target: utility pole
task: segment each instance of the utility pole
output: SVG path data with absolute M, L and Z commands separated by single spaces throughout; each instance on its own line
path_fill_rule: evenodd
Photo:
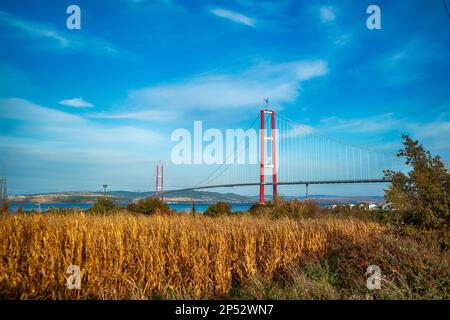
M 196 211 L 195 202 L 191 196 L 191 200 L 192 206 L 191 212 L 194 216 L 196 213 Z
M 6 171 L 4 167 L 3 170 L 3 178 L 0 179 L 0 206 L 1 204 L 0 212 L 2 212 L 6 213 L 8 210 L 7 188 L 7 186 Z

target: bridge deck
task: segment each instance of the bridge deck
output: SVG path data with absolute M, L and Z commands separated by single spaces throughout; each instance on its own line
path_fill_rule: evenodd
M 386 183 L 393 182 L 389 179 L 363 179 L 361 180 L 328 180 L 306 181 L 282 182 L 272 183 L 274 182 L 267 182 L 263 184 L 268 186 L 276 184 L 277 185 L 296 185 L 331 184 L 344 184 L 367 183 Z M 203 189 L 222 188 L 232 187 L 253 186 L 258 186 L 260 185 L 259 181 L 254 183 L 243 183 L 231 184 L 213 185 L 193 187 L 173 190 L 168 190 L 161 193 L 168 194 L 176 192 L 188 191 L 195 190 Z

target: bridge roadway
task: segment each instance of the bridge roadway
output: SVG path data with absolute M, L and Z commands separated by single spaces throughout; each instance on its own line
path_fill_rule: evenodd
M 360 180 L 321 180 L 285 182 L 276 182 L 278 183 L 268 182 L 264 183 L 265 186 L 270 186 L 275 184 L 278 185 L 302 185 L 325 184 L 347 184 L 370 183 L 388 183 L 393 181 L 389 179 L 362 179 Z M 164 194 L 168 194 L 178 192 L 195 190 L 204 189 L 235 187 L 250 186 L 260 186 L 262 183 L 257 182 L 253 183 L 243 183 L 229 184 L 213 185 L 193 187 L 180 189 L 170 190 L 165 191 L 160 193 Z

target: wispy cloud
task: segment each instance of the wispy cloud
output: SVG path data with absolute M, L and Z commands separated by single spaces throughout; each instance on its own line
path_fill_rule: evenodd
M 312 126 L 301 124 L 296 124 L 298 125 L 293 125 L 292 128 L 285 132 L 280 133 L 279 138 L 282 139 L 289 139 L 314 133 L 316 131 Z
M 14 28 L 29 37 L 39 38 L 43 38 L 50 41 L 47 48 L 52 48 L 82 50 L 97 54 L 118 54 L 119 50 L 109 42 L 95 37 L 78 34 L 70 34 L 66 31 L 59 30 L 52 26 L 47 24 L 26 20 L 9 13 L 0 10 L 0 25 L 5 25 Z M 45 46 L 41 44 L 40 48 Z
M 11 14 L 6 12 L 0 11 L 0 23 L 16 28 L 26 33 L 31 36 L 38 37 L 42 37 L 50 39 L 56 41 L 61 47 L 65 47 L 69 46 L 70 41 L 64 36 L 60 33 L 50 27 L 43 24 L 36 23 L 24 20 L 17 17 Z
M 354 70 L 354 75 L 358 80 L 363 81 L 369 78 L 373 81 L 379 82 L 386 86 L 410 85 L 416 82 L 426 79 L 432 82 L 431 78 L 440 70 L 444 68 L 449 68 L 450 62 L 447 56 L 444 43 L 438 42 L 430 42 L 424 38 L 418 37 L 413 40 L 403 43 L 398 44 L 381 54 L 375 56 L 375 58 L 360 66 Z
M 21 121 L 15 129 L 15 135 L 22 137 L 29 137 L 38 140 L 49 142 L 57 142 L 68 147 L 77 147 L 84 146 L 88 147 L 109 146 L 117 149 L 122 143 L 125 148 L 131 145 L 144 145 L 149 146 L 160 142 L 162 137 L 158 134 L 149 130 L 131 126 L 105 126 L 76 115 L 58 110 L 41 106 L 26 100 L 17 98 L 10 99 L 0 99 L 0 113 L 4 119 L 13 119 Z
M 321 6 L 319 10 L 321 22 L 326 23 L 334 21 L 336 17 L 335 10 L 333 7 L 329 6 Z
M 92 118 L 105 119 L 128 120 L 151 121 L 164 122 L 173 121 L 177 119 L 177 113 L 168 111 L 160 110 L 148 110 L 144 111 L 126 112 L 111 113 L 113 112 L 103 113 L 95 113 L 86 116 Z
M 4 122 L 13 119 L 8 126 L 0 131 L 0 162 L 8 164 L 11 192 L 37 192 L 61 190 L 95 190 L 106 182 L 111 188 L 120 190 L 140 187 L 148 190 L 151 184 L 153 171 L 148 168 L 151 163 L 162 157 L 161 150 L 169 147 L 169 138 L 159 132 L 155 132 L 135 125 L 111 124 L 86 118 L 67 112 L 42 106 L 24 99 L 14 98 L 10 99 L 0 99 L 0 115 Z M 168 178 L 172 174 L 168 168 Z
M 324 60 L 307 60 L 305 61 L 295 61 L 286 63 L 274 64 L 266 62 L 258 64 L 237 74 L 222 74 L 218 73 L 195 76 L 173 84 L 163 84 L 130 91 L 126 104 L 142 110 L 150 109 L 157 110 L 232 110 L 250 109 L 258 106 L 264 97 L 269 97 L 274 106 L 295 101 L 300 93 L 301 82 L 325 75 L 328 71 L 327 64 Z
M 441 119 L 425 124 L 417 123 L 410 124 L 409 129 L 414 133 L 416 137 L 430 143 L 431 148 L 438 150 L 444 150 L 448 153 L 443 156 L 447 158 L 445 159 L 450 161 L 450 139 L 447 138 L 450 137 L 450 121 Z
M 219 17 L 227 19 L 237 23 L 245 25 L 250 27 L 254 27 L 257 25 L 256 24 L 254 19 L 240 13 L 233 11 L 221 8 L 214 8 L 210 10 L 211 13 Z
M 387 132 L 400 127 L 402 121 L 396 118 L 393 113 L 387 113 L 379 115 L 363 118 L 344 119 L 336 117 L 330 117 L 322 119 L 321 122 L 325 127 L 327 131 L 350 133 L 378 133 Z
M 440 153 L 445 158 L 450 159 L 450 141 L 448 138 L 450 135 L 450 121 L 443 117 L 439 117 L 433 121 L 425 122 L 403 118 L 396 117 L 393 113 L 386 113 L 369 117 L 359 118 L 343 118 L 333 117 L 322 119 L 321 123 L 318 127 L 319 131 L 329 134 L 345 134 L 358 135 L 366 137 L 381 137 L 390 132 L 394 132 L 399 141 L 402 133 L 410 134 L 413 138 L 417 138 L 423 143 L 426 148 Z M 395 145 L 391 142 L 383 146 L 393 146 Z M 396 148 L 401 145 L 397 142 Z
M 334 40 L 334 44 L 340 47 L 342 47 L 348 44 L 351 39 L 350 35 L 346 34 L 343 34 L 339 36 Z
M 81 98 L 76 98 L 63 100 L 59 102 L 59 104 L 67 106 L 69 106 L 77 108 L 85 108 L 94 107 L 94 105 L 80 97 Z

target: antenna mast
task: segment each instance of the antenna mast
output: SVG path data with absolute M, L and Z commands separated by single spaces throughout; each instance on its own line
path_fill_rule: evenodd
M 157 162 L 156 167 L 156 178 L 155 193 L 155 197 L 160 197 L 162 201 L 163 200 L 164 186 L 164 165 L 162 160 L 161 160 Z
M 1 204 L 0 212 L 6 212 L 8 211 L 7 186 L 6 171 L 4 167 L 3 168 L 3 178 L 0 179 L 0 206 Z

